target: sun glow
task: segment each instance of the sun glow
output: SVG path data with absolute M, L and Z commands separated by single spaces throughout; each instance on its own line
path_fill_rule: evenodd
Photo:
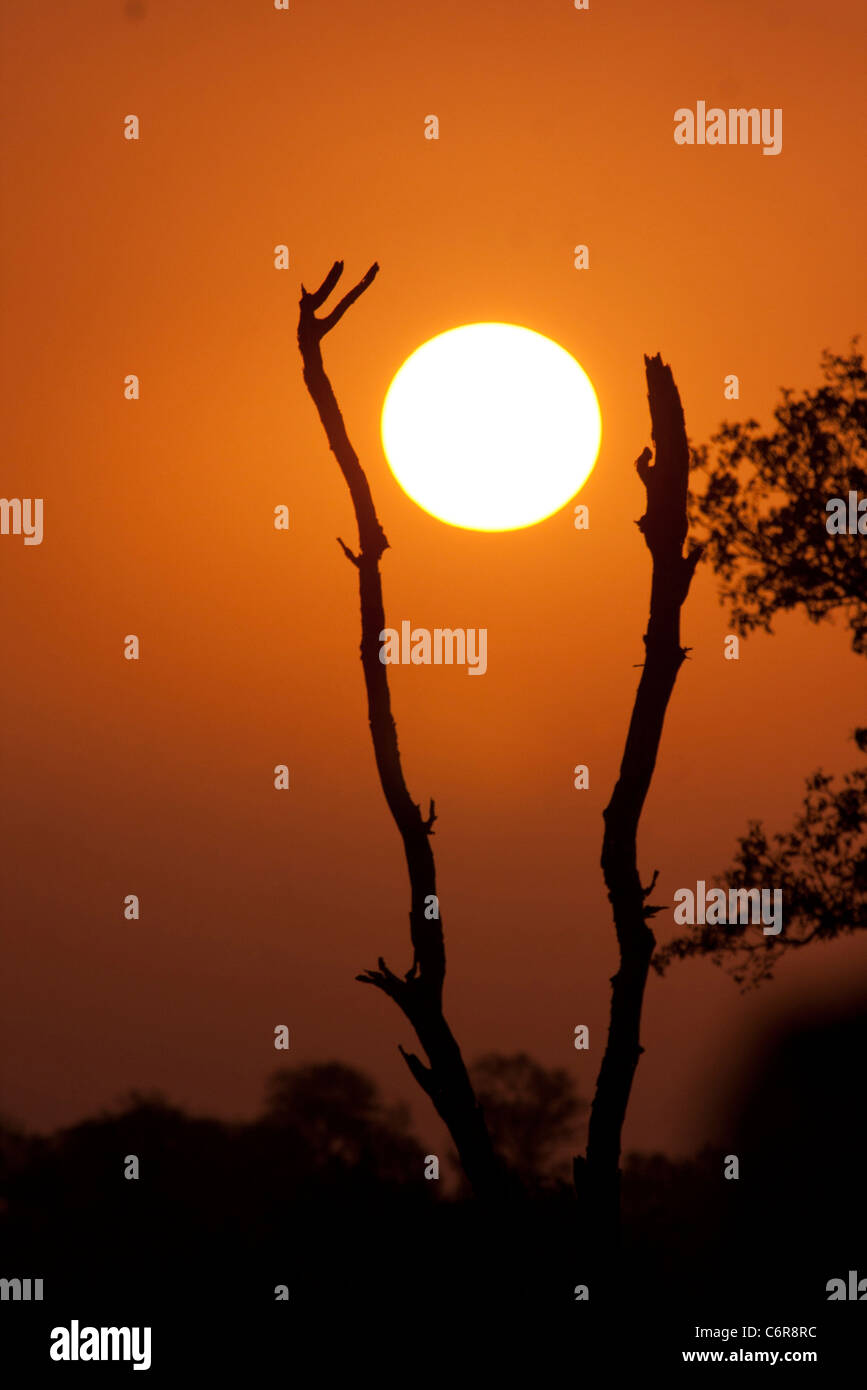
M 516 529 L 534 524 L 558 511 L 579 491 L 595 465 L 601 438 L 601 417 L 594 387 L 577 361 L 556 342 L 522 326 L 499 323 L 476 323 L 452 329 L 427 341 L 409 356 L 393 378 L 384 401 L 381 424 L 383 448 L 393 474 L 406 493 L 427 512 L 454 526 L 489 531 Z

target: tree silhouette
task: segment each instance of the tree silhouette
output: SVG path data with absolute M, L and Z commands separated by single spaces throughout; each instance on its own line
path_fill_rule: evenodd
M 673 960 L 709 954 L 715 964 L 726 966 L 738 984 L 747 989 L 773 977 L 774 968 L 782 956 L 818 940 L 829 940 L 867 928 L 867 766 L 846 774 L 837 788 L 832 777 L 818 771 L 807 779 L 803 808 L 790 830 L 769 837 L 761 821 L 751 822 L 747 834 L 739 838 L 734 864 L 716 884 L 733 888 L 761 888 L 771 884 L 782 891 L 786 925 L 781 933 L 747 941 L 748 925 L 737 922 L 697 926 L 666 944 L 654 955 L 653 966 L 661 975 Z
M 268 1080 L 266 1106 L 261 1123 L 272 1130 L 288 1130 L 302 1139 L 311 1171 L 321 1174 L 350 1170 L 355 1174 L 375 1173 L 385 1180 L 404 1179 L 413 1169 L 421 1175 L 422 1157 L 418 1142 L 411 1136 L 409 1108 L 404 1105 L 384 1106 L 375 1082 L 356 1069 L 335 1061 L 275 1071 Z
M 693 503 L 694 519 L 706 531 L 707 553 L 722 579 L 721 596 L 729 603 L 732 622 L 742 633 L 758 628 L 771 632 L 776 611 L 800 609 L 815 623 L 839 611 L 849 626 L 854 651 L 867 654 L 867 556 L 861 536 L 828 534 L 825 504 L 828 499 L 867 491 L 867 371 L 855 337 L 848 356 L 824 351 L 821 359 L 825 385 L 799 395 L 784 388 L 773 434 L 762 434 L 755 420 L 725 425 L 711 438 L 716 451 L 704 446 L 694 452 L 693 466 L 706 474 L 706 490 Z M 833 939 L 867 927 L 867 769 L 862 767 L 846 774 L 838 785 L 820 769 L 807 778 L 803 807 L 789 830 L 769 835 L 760 821 L 752 821 L 739 844 L 732 867 L 716 884 L 748 888 L 772 885 L 782 890 L 786 916 L 784 931 L 751 943 L 742 924 L 701 925 L 667 943 L 654 957 L 654 968 L 662 973 L 673 960 L 704 954 L 726 967 L 745 990 L 771 978 L 780 957 L 816 941 Z M 860 751 L 867 751 L 867 729 L 853 733 Z
M 645 638 L 646 660 L 636 696 L 619 777 L 605 815 L 602 866 L 613 911 L 621 964 L 613 979 L 609 1033 L 591 1112 L 586 1157 L 573 1160 L 573 1177 L 596 1251 L 612 1255 L 618 1239 L 621 1133 L 640 1048 L 639 1033 L 644 989 L 655 939 L 647 920 L 659 909 L 646 904 L 652 888 L 641 885 L 637 865 L 637 827 L 654 768 L 667 705 L 685 652 L 680 643 L 680 612 L 702 550 L 698 545 L 685 554 L 689 453 L 682 408 L 670 368 L 657 356 L 644 358 L 655 454 L 645 448 L 635 466 L 648 495 L 645 515 L 637 522 L 652 555 L 650 618 Z M 377 516 L 367 480 L 351 444 L 321 357 L 321 341 L 372 282 L 379 268 L 375 263 L 328 315 L 315 316 L 340 279 L 344 265 L 338 260 L 313 294 L 302 288 L 298 336 L 305 381 L 351 495 L 359 532 L 359 553 L 337 539 L 359 576 L 362 633 L 361 656 L 375 757 L 383 793 L 403 841 L 411 888 L 410 932 L 414 963 L 401 979 L 379 959 L 379 969 L 356 977 L 393 997 L 413 1026 L 431 1065 L 400 1049 L 412 1072 L 449 1128 L 466 1175 L 478 1195 L 496 1199 L 516 1191 L 510 1170 L 494 1147 L 484 1113 L 442 1009 L 445 957 L 442 922 L 425 908 L 436 900 L 435 869 L 430 840 L 435 814 L 433 801 L 426 819 L 408 792 L 401 763 L 385 665 L 379 660 L 379 635 L 386 625 L 379 563 L 388 543 Z
M 855 652 L 867 653 L 867 548 L 860 536 L 828 535 L 825 502 L 834 496 L 846 499 L 850 489 L 867 496 L 867 370 L 854 338 L 848 354 L 822 353 L 823 386 L 801 394 L 785 389 L 774 413 L 777 429 L 764 434 L 755 420 L 723 425 L 708 445 L 694 449 L 692 466 L 706 477 L 705 491 L 692 502 L 690 516 L 721 579 L 721 597 L 729 605 L 732 624 L 741 634 L 759 628 L 769 631 L 776 612 L 800 607 L 814 623 L 839 610 L 849 625 Z
M 564 1146 L 573 1136 L 575 1122 L 589 1107 L 579 1098 L 573 1077 L 564 1068 L 547 1068 L 522 1051 L 513 1055 L 490 1053 L 479 1057 L 470 1067 L 470 1075 L 497 1150 L 528 1189 L 569 1178 L 570 1161 L 562 1155 Z
M 644 357 L 655 455 L 646 447 L 635 464 L 647 495 L 646 512 L 637 523 L 653 558 L 649 621 L 644 640 L 646 656 L 636 694 L 617 783 L 604 814 L 602 868 L 613 912 L 620 964 L 613 978 L 608 1036 L 590 1115 L 586 1156 L 574 1160 L 574 1181 L 584 1211 L 593 1255 L 603 1269 L 613 1258 L 619 1244 L 621 1135 L 628 1101 L 641 1052 L 640 1027 L 644 990 L 656 939 L 647 921 L 660 909 L 647 904 L 658 874 L 643 887 L 637 864 L 637 829 L 656 761 L 667 707 L 686 651 L 680 641 L 680 613 L 703 549 L 697 544 L 686 553 L 689 453 L 682 406 L 670 367 L 658 356 Z
M 358 573 L 361 611 L 361 659 L 367 694 L 369 722 L 378 774 L 385 799 L 403 841 L 411 888 L 409 923 L 414 960 L 402 978 L 392 972 L 380 956 L 377 970 L 368 970 L 356 978 L 381 990 L 398 1004 L 415 1031 L 430 1065 L 425 1065 L 417 1055 L 400 1050 L 418 1084 L 427 1093 L 451 1134 L 468 1177 L 477 1195 L 496 1200 L 514 1190 L 503 1161 L 496 1154 L 459 1047 L 445 1019 L 442 1000 L 446 966 L 443 929 L 438 907 L 434 856 L 430 842 L 436 812 L 433 800 L 426 818 L 411 797 L 405 781 L 391 706 L 387 667 L 380 659 L 380 634 L 386 627 L 380 561 L 389 544 L 379 521 L 365 473 L 350 442 L 337 401 L 321 360 L 321 341 L 372 282 L 379 270 L 376 262 L 328 314 L 318 318 L 315 311 L 322 306 L 342 276 L 344 262 L 336 261 L 317 290 L 309 294 L 302 285 L 298 334 L 305 383 L 318 412 L 329 443 L 349 489 L 358 526 L 359 548 L 357 555 L 338 537 L 338 543 Z

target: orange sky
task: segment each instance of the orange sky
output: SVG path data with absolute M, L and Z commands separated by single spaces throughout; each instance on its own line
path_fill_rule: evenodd
M 324 344 L 325 360 L 392 546 L 382 563 L 389 621 L 488 628 L 488 674 L 472 681 L 461 668 L 393 668 L 391 684 L 408 782 L 415 799 L 437 798 L 436 852 L 448 955 L 447 1012 L 465 1052 L 528 1050 L 545 1063 L 571 1066 L 589 1098 L 603 1044 L 615 942 L 598 863 L 604 806 L 615 778 L 641 659 L 651 567 L 635 522 L 644 505 L 632 462 L 650 437 L 641 353 L 660 351 L 676 373 L 692 440 L 704 440 L 723 418 L 768 417 L 780 386 L 815 386 L 821 349 L 844 349 L 859 323 L 862 8 L 858 3 L 602 3 L 578 13 L 566 0 L 425 6 L 294 0 L 287 14 L 260 0 L 142 4 L 136 19 L 119 3 L 7 3 L 2 12 L 3 496 L 45 498 L 45 541 L 37 548 L 0 536 L 2 613 L 2 1109 L 36 1127 L 75 1120 L 135 1085 L 226 1116 L 253 1113 L 274 1065 L 273 1025 L 290 1024 L 293 1062 L 337 1056 L 373 1071 L 388 1092 L 412 1098 L 421 1134 L 442 1144 L 442 1132 L 396 1052 L 414 1040 L 396 1008 L 352 977 L 383 954 L 395 970 L 408 964 L 406 868 L 374 773 L 360 668 L 356 578 L 334 539 L 355 540 L 349 499 L 303 384 L 295 336 L 299 282 L 315 285 L 338 255 L 352 283 L 376 258 L 379 278 Z M 725 617 L 710 573 L 700 571 L 684 611 L 684 641 L 694 649 L 679 677 L 639 841 L 642 872 L 661 871 L 655 902 L 724 869 L 749 817 L 787 826 L 813 768 L 843 771 L 856 760 L 848 734 L 864 717 L 864 671 L 841 630 L 789 617 L 724 662 Z M 580 499 L 591 506 L 590 532 L 575 533 L 569 508 L 528 531 L 485 535 L 442 526 L 400 493 L 382 457 L 377 426 L 385 390 L 404 357 L 433 334 L 478 319 L 522 323 L 563 343 L 594 380 L 603 416 L 603 450 Z M 865 943 L 845 942 L 784 963 L 776 983 L 746 998 L 710 963 L 691 963 L 649 983 L 642 1058 L 624 1143 L 683 1152 L 713 1135 L 720 1088 L 757 1028 L 797 999 L 826 999 L 865 959 Z M 783 108 L 783 151 L 674 146 L 673 111 L 696 102 Z M 143 646 L 139 664 L 122 661 L 122 636 L 136 632 Z M 270 520 L 278 502 L 290 506 L 291 531 L 276 534 Z M 573 1051 L 574 1024 L 590 1024 L 592 1052 Z M 589 763 L 591 791 L 572 790 L 571 767 Z M 276 794 L 271 769 L 289 763 L 293 789 Z M 142 922 L 124 922 L 122 899 L 140 894 Z M 126 373 L 141 375 L 142 400 L 122 400 Z M 741 401 L 723 401 L 723 376 L 740 375 Z M 141 118 L 140 142 L 121 138 L 126 113 Z M 272 248 L 290 245 L 290 271 L 273 270 Z M 572 268 L 577 242 L 590 245 L 590 270 Z M 426 114 L 439 115 L 440 141 L 422 138 Z

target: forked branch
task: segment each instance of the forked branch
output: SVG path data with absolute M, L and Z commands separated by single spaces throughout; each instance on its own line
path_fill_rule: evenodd
M 657 758 L 666 711 L 685 652 L 680 641 L 680 612 L 701 554 L 699 545 L 682 554 L 687 532 L 688 447 L 682 406 L 670 368 L 657 356 L 644 358 L 656 459 L 646 447 L 635 463 L 646 492 L 646 512 L 637 523 L 652 555 L 652 578 L 649 621 L 644 639 L 646 655 L 634 703 L 618 779 L 604 815 L 602 868 L 613 912 L 620 964 L 613 978 L 609 1031 L 590 1116 L 586 1159 L 575 1160 L 575 1184 L 595 1227 L 597 1249 L 611 1254 L 616 1245 L 619 1219 L 619 1169 L 622 1129 L 631 1088 L 642 1049 L 639 1036 L 644 989 L 656 939 L 647 921 L 659 910 L 646 902 L 656 884 L 656 872 L 649 887 L 642 886 L 637 863 L 637 829 Z
M 381 990 L 398 1004 L 413 1027 L 431 1065 L 400 1049 L 412 1074 L 431 1099 L 451 1133 L 468 1178 L 479 1196 L 498 1197 L 510 1191 L 512 1186 L 494 1150 L 458 1046 L 443 1015 L 442 998 L 445 974 L 445 948 L 436 887 L 435 863 L 430 840 L 436 815 L 433 799 L 426 818 L 409 793 L 404 776 L 392 710 L 386 665 L 380 659 L 380 641 L 386 624 L 379 561 L 389 544 L 377 516 L 367 478 L 350 442 L 338 404 L 322 363 L 320 342 L 371 284 L 379 269 L 376 263 L 323 318 L 316 315 L 340 280 L 344 263 L 336 261 L 318 289 L 309 294 L 302 286 L 298 333 L 305 383 L 320 416 L 328 442 L 350 490 L 358 527 L 359 547 L 357 555 L 340 539 L 339 545 L 358 572 L 361 614 L 361 656 L 375 759 L 383 793 L 403 843 L 410 883 L 410 937 L 413 950 L 412 964 L 402 977 L 392 972 L 380 957 L 377 970 L 368 970 L 356 978 Z

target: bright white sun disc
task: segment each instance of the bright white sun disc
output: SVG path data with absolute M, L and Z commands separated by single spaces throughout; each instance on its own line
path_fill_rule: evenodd
M 383 447 L 390 467 L 399 484 L 420 507 L 447 523 L 466 528 L 495 531 L 531 526 L 557 511 L 579 491 L 595 465 L 601 439 L 601 417 L 594 387 L 577 361 L 562 346 L 532 330 L 512 324 L 478 323 L 455 328 L 430 339 L 409 356 L 393 378 L 384 401 L 381 425 Z

